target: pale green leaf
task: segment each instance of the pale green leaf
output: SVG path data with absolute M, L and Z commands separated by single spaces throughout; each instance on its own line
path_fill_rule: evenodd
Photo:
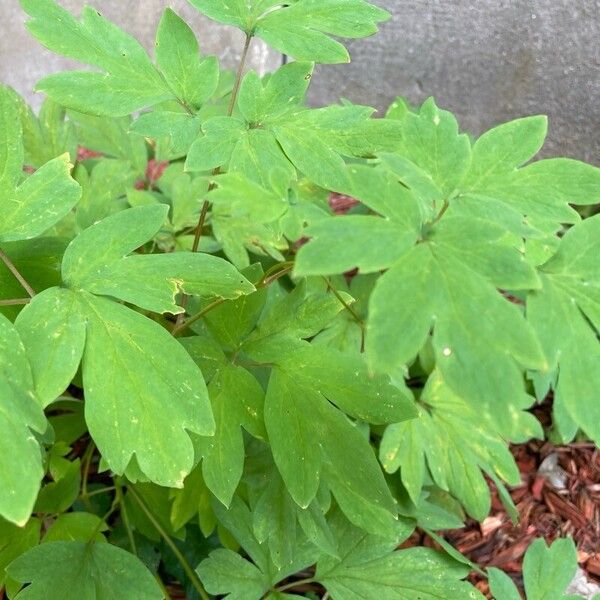
M 207 486 L 224 505 L 229 506 L 243 473 L 245 453 L 241 425 L 255 435 L 264 436 L 263 412 L 264 392 L 257 380 L 247 371 L 240 366 L 228 365 L 219 370 L 209 383 L 208 389 L 216 425 L 215 435 L 203 441 L 201 453 L 203 457 L 202 472 Z
M 39 489 L 43 474 L 41 449 L 32 432 L 43 433 L 47 427 L 46 420 L 35 395 L 31 370 L 22 341 L 14 327 L 4 316 L 0 315 L 0 477 L 2 484 L 0 491 L 0 516 L 15 524 L 24 525 L 30 517 Z
M 600 265 L 600 218 L 596 216 L 584 221 L 567 232 L 563 238 L 556 254 L 543 267 L 543 289 L 529 294 L 527 306 L 528 319 L 537 332 L 551 367 L 558 368 L 558 376 L 555 388 L 555 395 L 558 414 L 564 410 L 570 418 L 595 441 L 600 440 L 600 411 L 597 399 L 600 388 L 600 375 L 594 366 L 600 358 L 600 346 L 597 335 L 600 325 L 600 287 L 599 283 Z
M 43 406 L 48 405 L 67 389 L 76 373 L 83 353 L 86 325 L 83 317 L 77 309 L 77 297 L 72 291 L 61 288 L 53 287 L 37 295 L 30 304 L 23 309 L 16 320 L 15 325 L 24 344 L 31 366 L 36 393 Z
M 458 187 L 465 176 L 471 163 L 471 145 L 467 136 L 459 133 L 457 121 L 451 113 L 438 109 L 433 99 L 429 99 L 422 106 L 419 113 L 408 113 L 402 123 L 402 143 L 399 152 L 402 156 L 427 172 L 446 197 Z
M 348 53 L 342 44 L 333 40 L 329 35 L 345 38 L 360 38 L 374 34 L 377 30 L 377 23 L 389 19 L 389 13 L 362 0 L 302 0 L 289 4 L 282 4 L 273 0 L 233 0 L 225 4 L 219 0 L 189 0 L 192 4 L 209 17 L 222 23 L 234 25 L 251 35 L 256 35 L 281 52 L 300 60 L 312 60 L 324 63 L 341 63 L 349 61 Z
M 326 557 L 317 563 L 316 579 L 325 586 L 333 598 L 342 598 L 349 600 L 438 600 L 442 597 L 446 600 L 482 600 L 483 596 L 468 583 L 461 581 L 468 573 L 468 569 L 444 555 L 427 548 L 414 548 L 406 550 L 394 551 L 404 536 L 400 537 L 400 533 L 384 538 L 368 535 L 339 519 L 334 519 L 334 525 L 340 548 L 341 559 Z
M 139 314 L 116 303 L 81 292 L 80 308 L 88 322 L 88 333 L 83 362 L 83 378 L 86 397 L 86 419 L 91 435 L 111 469 L 118 474 L 124 473 L 134 456 L 142 472 L 153 482 L 170 487 L 180 487 L 193 466 L 194 456 L 192 443 L 187 432 L 211 436 L 214 432 L 214 424 L 207 392 L 201 373 L 187 353 L 164 328 Z
M 227 549 L 217 549 L 211 553 L 208 558 L 201 562 L 197 569 L 198 573 L 208 592 L 212 594 L 225 594 L 226 600 L 260 600 L 269 588 L 269 583 L 258 568 L 235 552 Z
M 387 531 L 393 522 L 394 504 L 368 442 L 343 414 L 333 407 L 313 388 L 298 384 L 289 374 L 275 369 L 271 375 L 265 402 L 265 422 L 276 464 L 292 497 L 302 507 L 306 508 L 315 496 L 322 476 L 327 483 L 341 507 L 350 520 L 373 532 Z M 351 464 L 346 460 L 350 452 L 355 458 Z
M 140 247 L 157 233 L 165 221 L 168 210 L 167 205 L 153 205 L 134 208 L 120 212 L 97 223 L 84 230 L 69 246 L 63 258 L 62 273 L 63 279 L 70 287 L 83 288 L 88 280 L 92 280 L 95 274 L 108 263 L 116 262 Z
M 10 577 L 22 583 L 31 583 L 14 597 L 20 600 L 111 600 L 116 597 L 128 597 L 143 600 L 162 600 L 163 595 L 155 579 L 140 560 L 131 554 L 113 545 L 101 543 L 67 542 L 51 542 L 32 549 L 10 564 L 7 570 Z
M 32 238 L 41 235 L 66 215 L 81 198 L 81 188 L 71 177 L 70 172 L 72 167 L 68 154 L 66 154 L 51 161 L 42 167 L 29 177 L 17 188 L 6 192 L 7 196 L 3 198 L 3 207 L 4 217 L 0 229 L 0 241 L 12 241 Z
M 98 11 L 88 6 L 83 8 L 81 21 L 77 21 L 70 13 L 52 0 L 22 0 L 21 4 L 26 13 L 31 17 L 27 24 L 29 30 L 47 49 L 97 68 L 104 72 L 93 72 L 75 71 L 50 75 L 40 82 L 37 89 L 45 92 L 61 105 L 81 111 L 100 115 L 123 116 L 173 97 L 172 92 L 163 78 L 152 64 L 141 44 L 100 15 Z
M 164 13 L 157 32 L 156 47 L 156 55 L 157 63 L 168 84 L 177 96 L 181 100 L 189 107 L 197 109 L 213 95 L 218 85 L 219 73 L 217 58 L 213 57 L 201 60 L 198 43 L 192 29 L 173 10 L 168 8 Z
M 41 521 L 36 518 L 30 518 L 21 528 L 4 520 L 0 519 L 0 586 L 5 587 L 8 579 L 5 569 L 11 562 L 26 552 L 31 548 L 39 544 L 41 529 Z
M 487 569 L 489 581 L 490 589 L 495 598 L 505 600 L 521 600 L 521 596 L 515 584 L 511 578 L 502 571 L 493 567 Z
M 242 120 L 230 117 L 214 117 L 204 122 L 202 126 L 202 131 L 204 135 L 196 140 L 189 150 L 185 165 L 186 171 L 209 171 L 227 163 L 238 141 L 247 129 L 246 123 Z
M 474 144 L 471 168 L 462 186 L 466 189 L 477 189 L 499 174 L 508 173 L 520 167 L 534 157 L 542 147 L 547 133 L 548 123 L 547 116 L 533 116 L 508 122 L 492 129 L 483 134 Z
M 298 386 L 315 389 L 348 415 L 366 422 L 377 424 L 398 422 L 416 417 L 417 413 L 410 391 L 406 388 L 393 385 L 387 376 L 369 374 L 365 363 L 361 357 L 344 354 L 331 348 L 310 344 L 282 356 L 277 362 L 278 366 L 288 373 L 289 377 L 295 381 Z
M 366 348 L 371 367 L 380 370 L 393 370 L 412 360 L 424 344 L 432 327 L 436 362 L 449 385 L 462 397 L 476 405 L 483 400 L 497 412 L 502 431 L 509 436 L 515 435 L 526 416 L 511 407 L 527 408 L 531 403 L 525 394 L 520 366 L 541 369 L 547 368 L 538 341 L 517 307 L 503 298 L 483 276 L 445 251 L 441 250 L 433 243 L 418 245 L 407 253 L 379 280 L 371 297 Z M 514 252 L 514 261 L 519 261 L 518 253 Z M 486 362 L 474 363 L 474 357 Z M 398 297 L 404 299 L 402 303 L 397 302 Z
M 0 90 L 0 198 L 5 201 L 5 196 L 10 196 L 16 188 L 21 177 L 24 160 L 24 154 L 22 140 L 22 130 L 19 109 L 18 97 L 11 88 L 1 85 Z
M 531 544 L 526 553 L 523 564 L 523 575 L 528 600 L 560 600 L 564 591 L 574 578 L 577 567 L 577 556 L 575 544 L 571 538 L 557 539 L 549 548 L 543 539 L 538 539 Z

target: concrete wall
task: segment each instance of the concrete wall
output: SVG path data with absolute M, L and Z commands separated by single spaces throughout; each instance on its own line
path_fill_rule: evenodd
M 440 105 L 456 112 L 464 128 L 476 134 L 500 122 L 523 115 L 542 113 L 550 115 L 550 135 L 545 154 L 563 154 L 587 160 L 600 165 L 600 0 L 374 0 L 393 14 L 392 21 L 383 25 L 381 33 L 375 37 L 349 43 L 354 62 L 349 66 L 321 66 L 314 77 L 310 99 L 315 104 L 335 101 L 341 96 L 383 109 L 398 95 L 405 95 L 413 102 L 419 102 L 433 94 Z M 234 66 L 243 41 L 236 31 L 209 23 L 183 0 L 90 0 L 96 7 L 151 48 L 155 29 L 163 8 L 170 5 L 193 24 L 204 51 L 217 54 L 227 66 Z M 35 40 L 30 39 L 23 26 L 24 16 L 15 0 L 0 0 L 0 79 L 26 95 L 40 76 L 61 69 L 70 63 L 43 50 Z M 256 42 L 252 48 L 251 64 L 260 70 L 268 70 L 279 65 L 281 57 Z M 65 7 L 77 12 L 84 0 L 60 0 Z
M 397 95 L 404 95 L 414 102 L 420 102 L 431 95 L 436 97 L 439 105 L 455 112 L 464 128 L 477 134 L 498 123 L 520 116 L 543 113 L 550 116 L 550 132 L 545 154 L 563 154 L 600 164 L 600 0 L 377 0 L 394 15 L 375 38 L 350 43 L 353 64 L 349 67 L 321 67 L 313 80 L 313 97 L 328 103 L 341 96 L 382 109 Z

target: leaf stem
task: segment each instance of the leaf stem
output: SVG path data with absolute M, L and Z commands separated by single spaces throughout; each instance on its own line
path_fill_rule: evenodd
M 450 205 L 448 198 L 445 198 L 443 204 L 443 205 L 440 211 L 433 221 L 432 220 L 431 225 L 434 225 L 439 222 L 444 215 L 448 209 Z
M 323 277 L 326 283 L 328 288 L 353 318 L 359 326 L 361 330 L 361 353 L 364 352 L 365 342 L 366 328 L 365 324 L 363 320 L 353 308 L 345 300 L 331 282 L 329 278 Z
M 6 254 L 0 249 L 0 258 L 15 277 L 32 299 L 36 294 L 36 293 L 24 277 L 23 277 L 14 264 Z
M 227 116 L 231 117 L 233 113 L 238 96 L 252 38 L 252 34 L 246 34 L 245 42 L 237 72 L 235 81 L 227 113 Z M 208 211 L 210 208 L 210 201 L 205 199 L 202 206 L 198 223 L 195 229 L 193 244 L 191 251 L 195 253 L 199 248 L 203 230 L 207 216 Z M 184 323 L 185 315 L 185 311 L 177 316 L 174 332 L 180 329 Z M 185 309 L 189 300 L 189 296 L 184 295 L 180 303 L 181 307 Z M 215 175 L 219 174 L 221 168 L 215 168 L 211 174 Z M 215 186 L 214 182 L 210 182 L 208 192 L 212 191 Z
M 233 89 L 228 109 L 228 116 L 232 115 L 234 110 L 241 84 L 243 74 L 251 42 L 253 36 L 247 32 L 244 47 L 239 64 Z
M 192 584 L 198 593 L 202 600 L 211 600 L 204 588 L 197 574 L 191 566 L 188 561 L 150 510 L 145 503 L 132 486 L 127 486 L 128 492 L 139 506 L 142 511 L 173 553 L 182 567 Z
M 86 449 L 83 459 L 83 470 L 81 492 L 80 496 L 82 500 L 89 510 L 91 507 L 89 500 L 89 496 L 87 487 L 88 483 L 89 472 L 93 456 L 95 449 L 95 445 L 93 441 L 90 442 Z
M 315 579 L 313 577 L 295 581 L 282 586 L 276 587 L 275 590 L 277 592 L 283 592 L 287 590 L 293 589 L 302 585 L 310 584 L 311 583 L 315 583 Z
M 180 324 L 176 324 L 172 331 L 172 335 L 176 337 L 183 331 L 188 328 L 194 323 L 203 317 L 212 310 L 225 302 L 225 298 L 219 298 L 208 305 L 203 309 L 195 315 L 186 320 L 182 321 Z
M 122 487 L 119 483 L 115 483 L 116 496 L 118 500 L 121 507 L 121 516 L 124 527 L 125 528 L 132 553 L 136 556 L 138 556 L 137 548 L 133 533 L 128 516 L 127 510 L 124 501 L 124 497 Z
M 175 325 L 171 332 L 174 337 L 177 337 L 183 331 L 202 318 L 209 312 L 221 305 L 227 300 L 223 298 L 219 298 L 209 304 L 199 312 L 186 320 L 183 320 Z M 257 290 L 261 288 L 266 287 L 288 273 L 293 269 L 293 263 L 281 263 L 285 266 L 280 270 L 274 272 L 268 271 L 262 279 L 256 285 Z
M 31 302 L 31 298 L 24 298 L 22 299 L 16 299 L 0 300 L 0 306 L 6 306 L 25 305 Z

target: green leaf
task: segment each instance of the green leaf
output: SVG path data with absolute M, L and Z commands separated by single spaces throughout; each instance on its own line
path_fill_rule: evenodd
M 202 472 L 207 486 L 224 505 L 229 506 L 243 473 L 245 452 L 241 426 L 254 435 L 264 437 L 264 427 L 262 414 L 264 401 L 264 391 L 256 379 L 247 371 L 241 367 L 233 365 L 225 365 L 212 379 L 208 387 L 216 426 L 215 435 L 203 441 L 201 453 L 203 457 Z
M 68 247 L 63 260 L 63 279 L 74 290 L 84 290 L 100 295 L 111 296 L 159 313 L 169 312 L 176 314 L 183 312 L 183 308 L 175 302 L 179 291 L 194 295 L 234 298 L 254 291 L 254 287 L 228 261 L 203 253 L 175 253 L 155 255 L 135 254 L 131 256 L 124 256 L 141 245 L 157 232 L 165 218 L 168 207 L 161 204 L 142 206 L 117 213 L 90 227 L 77 237 Z M 95 250 L 102 243 L 102 251 Z
M 0 227 L 0 242 L 4 242 L 28 239 L 39 236 L 63 218 L 81 198 L 81 189 L 70 176 L 71 166 L 68 153 L 50 161 L 20 184 L 24 162 L 22 132 L 18 101 L 13 91 L 6 87 L 0 85 L 0 109 L 3 124 L 0 144 L 3 148 L 0 154 L 0 199 L 3 204 L 3 218 Z
M 468 573 L 469 569 L 444 555 L 427 548 L 414 548 L 406 550 L 394 551 L 402 540 L 399 530 L 395 537 L 390 535 L 384 538 L 368 535 L 338 518 L 332 521 L 340 549 L 340 559 L 328 557 L 320 560 L 317 564 L 316 579 L 325 586 L 332 597 L 350 600 L 435 600 L 442 598 L 447 600 L 484 599 L 470 584 L 461 581 Z
M 64 512 L 71 507 L 79 495 L 81 487 L 81 463 L 79 459 L 71 462 L 60 457 L 51 456 L 50 461 L 51 469 L 54 481 L 48 483 L 42 487 L 39 494 L 34 507 L 34 512 L 38 513 L 55 514 Z
M 25 523 L 22 527 L 18 527 L 4 520 L 0 520 L 0 586 L 5 587 L 8 579 L 5 569 L 11 562 L 26 552 L 31 548 L 39 544 L 41 527 L 41 521 L 36 518 L 32 518 Z
M 565 410 L 571 419 L 595 441 L 600 441 L 600 411 L 597 400 L 600 387 L 600 376 L 597 369 L 592 367 L 600 358 L 600 346 L 597 336 L 600 326 L 600 217 L 596 216 L 586 220 L 569 230 L 564 236 L 556 254 L 542 268 L 543 289 L 530 293 L 527 304 L 528 320 L 537 332 L 551 368 L 558 370 L 555 392 L 556 405 Z
M 36 116 L 32 109 L 26 105 L 24 101 L 21 101 L 21 118 L 23 130 L 23 143 L 25 150 L 25 157 L 24 164 L 38 168 L 53 159 L 66 153 L 74 159 L 77 155 L 78 142 L 74 123 L 66 119 L 66 110 L 54 102 L 50 98 L 46 98 L 39 111 L 39 116 Z
M 262 287 L 252 294 L 243 296 L 235 300 L 227 301 L 206 314 L 204 321 L 211 333 L 225 349 L 232 351 L 238 350 L 240 344 L 255 328 L 267 301 L 267 287 Z M 257 263 L 242 271 L 243 275 L 256 285 L 262 278 L 264 274 L 261 265 Z
M 68 112 L 69 122 L 74 123 L 80 143 L 86 148 L 102 154 L 110 158 L 118 159 L 129 162 L 134 169 L 137 176 L 143 176 L 148 163 L 148 154 L 145 141 L 139 137 L 130 135 L 132 128 L 132 118 L 128 116 L 119 118 L 99 117 L 70 110 Z
M 550 220 L 557 223 L 577 223 L 580 219 L 578 213 L 568 205 L 590 205 L 600 202 L 600 169 L 575 160 L 564 158 L 540 160 L 519 169 L 493 171 L 488 177 L 478 177 L 476 172 L 471 183 L 465 186 L 465 195 L 478 203 L 490 198 L 500 201 L 532 220 L 537 219 Z
M 226 600 L 260 600 L 269 588 L 269 583 L 258 568 L 235 552 L 227 549 L 217 549 L 211 553 L 209 558 L 204 560 L 198 567 L 197 571 L 208 592 L 212 594 L 225 594 Z
M 363 273 L 378 272 L 389 267 L 411 247 L 420 236 L 421 218 L 418 202 L 410 190 L 405 187 L 391 174 L 381 170 L 364 167 L 350 167 L 351 184 L 348 192 L 384 218 L 376 219 L 366 215 L 356 215 L 324 219 L 308 227 L 304 232 L 312 241 L 300 249 L 294 268 L 298 276 L 339 274 L 357 267 Z
M 217 594 L 231 593 L 228 599 L 247 600 L 253 598 L 260 599 L 268 589 L 274 588 L 276 584 L 293 574 L 307 568 L 315 562 L 316 554 L 313 544 L 296 544 L 291 562 L 278 566 L 271 555 L 269 545 L 260 542 L 254 531 L 253 514 L 245 503 L 236 495 L 230 508 L 226 510 L 222 504 L 215 503 L 214 508 L 220 522 L 226 529 L 229 535 L 243 548 L 255 565 L 246 560 L 243 564 L 239 556 L 229 551 L 226 556 L 223 550 L 217 550 L 199 565 L 197 571 L 209 592 Z M 231 566 L 238 567 L 248 578 L 242 583 L 238 578 L 232 577 Z
M 102 542 L 107 541 L 102 533 L 109 528 L 101 518 L 94 514 L 82 512 L 73 512 L 59 515 L 47 531 L 44 536 L 42 543 L 47 543 L 61 541 Z
M 142 472 L 153 482 L 170 487 L 182 487 L 185 476 L 191 471 L 194 459 L 193 447 L 187 431 L 202 435 L 213 435 L 214 427 L 207 391 L 200 372 L 187 353 L 169 333 L 158 324 L 114 302 L 80 292 L 80 309 L 89 324 L 83 363 L 83 378 L 86 397 L 86 420 L 92 437 L 112 470 L 119 475 L 124 473 L 134 456 Z
M 532 400 L 525 393 L 520 366 L 544 370 L 547 366 L 536 337 L 517 307 L 502 297 L 491 282 L 472 268 L 476 266 L 436 245 L 434 236 L 432 242 L 418 245 L 405 254 L 378 282 L 371 297 L 366 346 L 369 363 L 373 369 L 390 372 L 413 360 L 426 341 L 433 326 L 433 344 L 436 361 L 446 382 L 461 397 L 478 407 L 482 401 L 496 413 L 501 432 L 510 437 L 516 436 L 527 416 L 519 410 L 530 407 Z M 498 246 L 496 256 L 503 259 L 503 255 L 513 255 L 512 262 L 518 270 L 523 262 L 517 252 L 505 247 L 503 253 Z M 485 357 L 485 370 L 475 361 Z M 500 274 L 511 273 L 503 264 Z M 439 223 L 440 231 L 445 223 L 443 218 Z M 397 298 L 404 298 L 405 302 L 397 303 Z
M 500 598 L 503 600 L 521 600 L 521 596 L 515 584 L 511 578 L 502 571 L 496 568 L 491 567 L 487 569 L 489 581 L 490 589 L 495 598 Z
M 470 516 L 481 521 L 488 515 L 490 508 L 490 496 L 488 487 L 481 470 L 493 469 L 500 477 L 512 485 L 517 485 L 520 481 L 519 471 L 501 436 L 495 430 L 494 423 L 487 415 L 483 416 L 448 387 L 437 371 L 428 380 L 421 397 L 422 409 L 418 420 L 392 425 L 386 429 L 380 448 L 380 459 L 386 471 L 392 473 L 400 468 L 400 476 L 414 504 L 419 504 L 424 478 L 425 460 L 435 483 L 459 500 Z
M 166 9 L 159 25 L 156 42 L 156 56 L 157 62 L 168 84 L 178 97 L 189 107 L 198 109 L 216 92 L 219 76 L 218 60 L 214 57 L 201 60 L 198 43 L 192 29 L 171 9 Z
M 152 575 L 138 558 L 115 546 L 103 543 L 65 542 L 51 542 L 32 549 L 10 564 L 7 570 L 9 576 L 22 583 L 31 583 L 16 595 L 16 599 L 41 600 L 109 600 L 120 595 L 141 600 L 161 600 L 163 595 L 157 583 Z
M 14 327 L 4 316 L 0 314 L 0 458 L 0 478 L 3 483 L 0 489 L 0 516 L 22 527 L 29 520 L 38 492 L 43 474 L 41 449 L 32 432 L 44 433 L 47 425 L 45 417 L 36 399 L 31 371 L 22 341 Z
M 459 134 L 457 121 L 451 113 L 439 109 L 433 99 L 428 99 L 423 105 L 418 113 L 408 113 L 402 123 L 402 143 L 399 152 L 402 156 L 430 174 L 433 181 L 446 197 L 458 187 L 468 170 L 471 162 L 471 148 L 469 138 L 464 134 Z
M 265 422 L 275 461 L 289 491 L 297 504 L 304 508 L 308 507 L 315 496 L 322 476 L 331 489 L 339 504 L 350 520 L 370 531 L 388 531 L 392 524 L 395 513 L 394 503 L 368 442 L 344 415 L 327 402 L 319 392 L 305 385 L 298 385 L 294 377 L 278 369 L 274 369 L 270 379 L 265 402 Z M 351 464 L 346 460 L 350 452 L 355 458 Z
M 189 150 L 185 165 L 186 171 L 209 171 L 225 164 L 229 160 L 238 141 L 247 129 L 246 123 L 240 119 L 229 117 L 214 117 L 204 122 L 202 126 L 202 131 L 204 135 L 196 140 Z
M 234 25 L 250 35 L 256 35 L 281 52 L 300 60 L 309 60 L 324 63 L 338 63 L 349 62 L 348 52 L 343 45 L 330 38 L 328 34 L 345 38 L 360 38 L 374 34 L 377 30 L 377 23 L 389 19 L 389 13 L 362 0 L 302 0 L 289 4 L 282 4 L 273 0 L 253 0 L 249 1 L 235 0 L 224 5 L 220 0 L 189 0 L 192 4 L 209 17 L 223 23 Z
M 406 388 L 393 385 L 387 376 L 369 374 L 362 357 L 348 355 L 331 348 L 315 346 L 310 344 L 282 356 L 276 363 L 299 387 L 315 389 L 343 411 L 354 418 L 370 423 L 379 424 L 398 422 L 416 417 L 417 413 L 410 391 Z
M 542 147 L 547 133 L 548 123 L 547 116 L 533 116 L 508 122 L 492 129 L 483 134 L 474 144 L 471 167 L 463 185 L 465 189 L 482 187 L 487 182 L 498 176 L 512 171 L 520 167 L 534 157 Z
M 0 90 L 0 188 L 0 196 L 4 200 L 5 196 L 11 195 L 16 188 L 21 178 L 24 161 L 23 145 L 21 140 L 22 132 L 19 110 L 18 98 L 11 88 L 1 85 Z
M 292 112 L 296 111 L 305 98 L 315 65 L 310 62 L 291 62 L 280 68 L 272 74 L 264 85 L 258 74 L 252 71 L 245 75 L 239 90 L 238 106 L 243 116 L 247 122 L 256 126 L 275 121 L 279 118 Z
M 396 150 L 402 127 L 397 121 L 370 119 L 375 109 L 355 105 L 334 106 L 318 109 L 303 109 L 299 105 L 303 101 L 313 64 L 291 63 L 280 68 L 264 85 L 254 73 L 249 73 L 243 81 L 239 102 L 243 120 L 231 117 L 214 117 L 203 124 L 204 137 L 200 138 L 191 146 L 185 169 L 192 171 L 203 171 L 225 166 L 229 161 L 231 171 L 241 172 L 268 189 L 271 173 L 279 171 L 290 173 L 290 162 L 311 181 L 324 188 L 342 191 L 347 190 L 350 184 L 343 156 L 367 158 L 378 152 Z
M 0 229 L 0 241 L 12 241 L 32 238 L 41 235 L 65 216 L 77 203 L 81 197 L 81 188 L 70 176 L 72 165 L 69 161 L 69 156 L 65 154 L 49 162 L 24 181 L 15 191 L 6 207 L 7 213 Z
M 22 7 L 31 18 L 27 24 L 28 30 L 47 48 L 54 52 L 98 68 L 101 72 L 74 71 L 50 75 L 38 83 L 37 89 L 46 93 L 59 104 L 83 112 L 109 116 L 124 116 L 151 105 L 173 98 L 173 93 L 161 75 L 152 64 L 144 49 L 136 40 L 102 17 L 99 12 L 88 6 L 83 8 L 81 21 L 77 21 L 71 14 L 52 0 L 21 0 Z
M 543 539 L 538 539 L 531 544 L 526 553 L 523 564 L 524 582 L 528 600 L 549 600 L 560 599 L 565 589 L 572 581 L 577 569 L 577 557 L 575 545 L 571 538 L 556 540 L 549 548 Z
M 84 350 L 86 325 L 82 315 L 78 310 L 76 294 L 66 289 L 55 287 L 38 294 L 20 313 L 15 323 L 24 345 L 31 365 L 36 394 L 43 406 L 47 406 L 66 390 L 76 374 Z
M 120 212 L 89 227 L 72 241 L 64 255 L 62 269 L 62 276 L 65 283 L 71 287 L 78 288 L 83 288 L 89 280 L 93 280 L 96 273 L 108 264 L 118 261 L 140 247 L 154 236 L 165 222 L 168 209 L 166 205 L 155 205 L 134 208 Z

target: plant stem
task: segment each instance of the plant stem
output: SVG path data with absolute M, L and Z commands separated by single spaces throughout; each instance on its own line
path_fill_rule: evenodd
M 25 305 L 31 302 L 31 298 L 24 298 L 22 299 L 18 299 L 0 300 L 0 306 L 6 306 Z
M 182 332 L 188 328 L 194 323 L 205 316 L 206 314 L 224 303 L 227 300 L 223 298 L 219 298 L 209 304 L 199 312 L 186 320 L 183 320 L 175 325 L 171 332 L 174 337 L 176 337 Z M 284 263 L 285 267 L 278 271 L 277 271 L 270 275 L 267 273 L 260 282 L 256 284 L 256 289 L 266 287 L 291 271 L 293 267 L 293 263 Z
M 82 478 L 81 497 L 82 500 L 86 505 L 89 510 L 92 507 L 89 503 L 89 496 L 87 488 L 90 467 L 95 448 L 95 445 L 93 441 L 91 441 L 86 449 L 83 459 L 83 463 L 84 465 Z
M 293 589 L 302 585 L 310 584 L 315 582 L 315 578 L 307 578 L 301 580 L 295 581 L 285 585 L 275 588 L 275 591 L 279 592 L 283 592 L 287 590 Z
M 333 286 L 331 282 L 328 278 L 324 277 L 327 284 L 328 290 L 330 290 L 349 313 L 353 318 L 359 326 L 361 330 L 361 353 L 364 352 L 365 340 L 366 328 L 365 324 L 363 320 L 350 305 L 346 302 L 337 289 Z
M 128 492 L 133 498 L 139 506 L 142 511 L 171 550 L 175 556 L 198 593 L 202 600 L 211 600 L 204 588 L 198 576 L 185 557 L 153 514 L 132 486 L 128 486 Z
M 431 224 L 434 225 L 439 222 L 449 208 L 450 204 L 448 198 L 444 199 L 443 205 L 440 211 Z
M 209 312 L 220 305 L 225 302 L 225 299 L 219 298 L 207 306 L 198 313 L 188 319 L 183 321 L 175 326 L 172 332 L 172 336 L 176 337 L 183 331 L 197 321 L 203 317 Z
M 231 117 L 234 110 L 240 88 L 248 53 L 253 36 L 247 33 L 244 46 L 239 64 L 233 89 L 227 113 L 227 116 Z M 210 201 L 205 199 L 202 206 L 198 223 L 195 229 L 194 239 L 191 251 L 195 253 L 199 248 L 203 230 L 210 205 Z M 185 316 L 185 311 L 177 316 L 175 327 L 173 333 L 181 328 L 184 322 Z M 189 300 L 189 296 L 184 295 L 181 301 L 180 306 L 185 309 Z M 215 187 L 215 183 L 211 182 L 208 189 L 208 193 Z M 220 172 L 220 168 L 215 168 L 212 174 L 216 175 Z
M 252 38 L 252 34 L 246 34 L 246 38 L 237 73 L 228 109 L 228 116 L 232 116 L 235 106 L 235 105 L 241 84 L 243 74 Z
M 86 498 L 90 498 L 99 495 L 112 492 L 116 490 L 116 486 L 109 486 L 103 488 L 92 491 L 87 493 Z M 83 500 L 83 495 L 81 497 Z
M 36 294 L 36 293 L 26 280 L 21 274 L 13 263 L 7 255 L 0 249 L 0 258 L 15 277 L 32 299 Z
M 123 491 L 121 485 L 117 484 L 115 486 L 116 493 L 119 503 L 121 507 L 121 515 L 122 519 L 128 538 L 129 543 L 133 554 L 138 557 L 137 548 L 132 530 L 131 528 L 128 516 L 126 507 L 124 502 L 124 498 Z

